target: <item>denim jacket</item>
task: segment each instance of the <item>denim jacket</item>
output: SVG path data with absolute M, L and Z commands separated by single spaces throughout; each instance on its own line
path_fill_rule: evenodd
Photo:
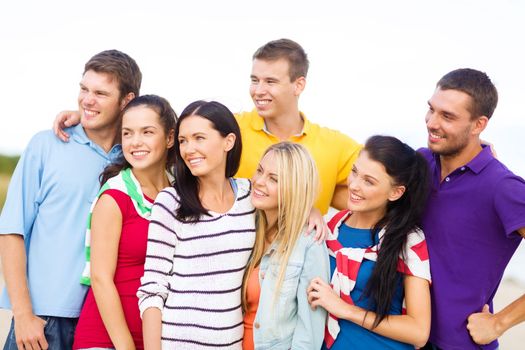
M 327 282 L 329 278 L 329 261 L 327 249 L 325 243 L 319 244 L 313 241 L 314 233 L 307 235 L 303 233 L 299 238 L 289 259 L 284 279 L 279 293 L 274 298 L 274 292 L 277 282 L 279 271 L 278 262 L 273 258 L 277 245 L 275 241 L 266 254 L 262 258 L 260 265 L 259 278 L 261 289 L 258 308 L 254 322 L 253 334 L 255 349 L 259 350 L 270 349 L 299 349 L 318 350 L 322 345 L 327 314 L 323 308 L 319 307 L 313 312 L 308 303 L 306 289 L 312 279 L 318 276 Z

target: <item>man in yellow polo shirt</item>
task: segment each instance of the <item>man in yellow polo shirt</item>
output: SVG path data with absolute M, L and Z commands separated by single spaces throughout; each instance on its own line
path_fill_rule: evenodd
M 251 77 L 250 94 L 255 106 L 254 110 L 236 115 L 242 133 L 243 149 L 240 167 L 236 175 L 240 177 L 251 178 L 263 153 L 270 145 L 285 140 L 302 144 L 308 149 L 315 161 L 319 172 L 321 187 L 316 206 L 324 215 L 330 206 L 340 209 L 346 208 L 347 194 L 346 180 L 361 147 L 356 141 L 341 133 L 311 122 L 299 111 L 298 100 L 305 87 L 309 63 L 306 53 L 298 43 L 288 39 L 282 39 L 269 42 L 261 47 L 254 53 Z
M 307 148 L 315 161 L 319 172 L 321 188 L 316 206 L 324 216 L 330 206 L 339 209 L 347 208 L 347 193 L 346 180 L 361 148 L 360 144 L 343 134 L 311 122 L 299 111 L 298 100 L 305 87 L 309 62 L 304 49 L 297 43 L 288 39 L 280 39 L 266 43 L 254 53 L 251 77 L 250 93 L 255 106 L 254 110 L 236 115 L 241 130 L 243 146 L 240 167 L 236 175 L 238 177 L 251 178 L 263 153 L 270 145 L 285 140 L 302 144 Z M 55 133 L 66 142 L 69 136 L 60 128 L 78 123 L 79 119 L 74 112 L 66 111 L 58 115 L 53 126 Z

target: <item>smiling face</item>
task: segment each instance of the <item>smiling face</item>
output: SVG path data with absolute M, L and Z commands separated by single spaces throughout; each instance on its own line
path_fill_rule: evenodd
M 265 211 L 267 217 L 276 217 L 278 209 L 278 176 L 276 160 L 273 151 L 270 151 L 262 158 L 252 179 L 252 184 L 253 188 L 251 194 L 251 202 L 255 208 Z
M 368 155 L 366 151 L 362 151 L 356 161 L 348 178 L 348 184 L 349 198 L 347 203 L 350 210 L 355 213 L 363 213 L 374 217 L 378 220 L 383 217 L 386 212 L 388 202 L 399 199 L 404 192 L 404 187 L 395 185 L 392 178 L 390 177 L 381 163 L 371 159 Z
M 249 91 L 255 106 L 259 115 L 264 118 L 274 118 L 279 116 L 288 114 L 297 109 L 298 98 L 304 87 L 305 77 L 300 77 L 293 81 L 290 80 L 289 69 L 289 62 L 285 59 L 279 59 L 270 61 L 266 60 L 254 59 L 253 61 L 251 77 L 251 83 Z
M 478 118 L 473 119 L 469 108 L 472 102 L 472 98 L 467 94 L 461 91 L 449 89 L 444 91 L 438 87 L 428 102 L 429 108 L 425 119 L 428 132 L 428 146 L 431 151 L 443 156 L 454 156 L 460 153 L 468 147 L 471 143 L 475 142 L 479 143 L 479 133 L 476 128 L 476 123 Z
M 212 122 L 205 118 L 198 115 L 192 115 L 187 117 L 180 122 L 178 138 L 180 155 L 191 172 L 193 176 L 202 177 L 219 174 L 225 175 L 227 153 L 232 149 L 235 142 L 235 134 L 228 134 L 225 138 L 215 129 Z
M 174 140 L 173 131 L 167 136 L 163 124 L 161 124 L 159 115 L 152 108 L 142 105 L 131 108 L 124 113 L 122 123 L 122 149 L 125 158 L 135 170 L 143 170 L 150 169 L 165 168 L 168 149 L 173 146 Z
M 105 73 L 98 73 L 92 70 L 88 70 L 84 74 L 80 83 L 80 91 L 78 97 L 78 105 L 81 117 L 81 123 L 89 137 L 89 132 L 102 132 L 114 129 L 117 125 L 120 112 L 127 102 L 125 99 L 121 99 L 118 82 L 113 76 Z

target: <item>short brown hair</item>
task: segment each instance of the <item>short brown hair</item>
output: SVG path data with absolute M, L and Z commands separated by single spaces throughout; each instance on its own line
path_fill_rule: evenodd
M 106 73 L 111 75 L 117 79 L 119 86 L 120 98 L 124 98 L 129 93 L 134 93 L 135 97 L 139 96 L 142 77 L 141 72 L 135 60 L 128 55 L 118 50 L 106 50 L 94 55 L 85 65 L 84 72 L 83 74 L 90 70 L 100 73 Z
M 449 72 L 438 81 L 437 88 L 444 90 L 457 90 L 468 94 L 472 99 L 470 110 L 473 120 L 481 116 L 485 116 L 490 119 L 498 103 L 498 94 L 496 88 L 486 73 L 473 69 L 467 68 L 463 68 Z
M 307 55 L 302 47 L 297 43 L 289 39 L 281 39 L 277 40 L 271 41 L 260 47 L 253 55 L 253 59 L 273 61 L 284 58 L 289 62 L 289 72 L 290 80 L 293 81 L 300 77 L 306 77 L 309 67 L 309 63 Z

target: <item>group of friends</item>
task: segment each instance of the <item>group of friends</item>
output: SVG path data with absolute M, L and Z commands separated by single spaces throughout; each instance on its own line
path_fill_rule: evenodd
M 363 146 L 344 134 L 310 122 L 299 109 L 299 97 L 305 88 L 309 61 L 302 47 L 290 39 L 267 42 L 253 54 L 250 90 L 255 109 L 235 115 L 218 101 L 194 101 L 178 117 L 167 100 L 156 95 L 140 95 L 141 73 L 136 61 L 122 51 L 110 50 L 97 53 L 85 65 L 80 84 L 78 111 L 61 111 L 52 129 L 35 134 L 21 157 L 13 175 L 0 219 L 0 251 L 6 286 L 0 305 L 14 312 L 4 349 L 411 349 L 498 349 L 497 337 L 525 319 L 525 295 L 495 314 L 492 302 L 507 264 L 525 235 L 525 181 L 506 168 L 480 139 L 498 103 L 497 89 L 485 73 L 467 68 L 450 71 L 437 82 L 425 119 L 429 146 L 417 151 L 393 136 L 371 136 Z M 330 206 L 338 211 L 323 221 Z

